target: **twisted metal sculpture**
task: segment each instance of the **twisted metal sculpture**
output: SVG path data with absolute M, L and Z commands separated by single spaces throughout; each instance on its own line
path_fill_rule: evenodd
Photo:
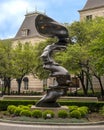
M 47 90 L 46 96 L 45 94 L 36 105 L 36 107 L 61 107 L 59 106 L 61 105 L 56 102 L 59 97 L 65 95 L 70 84 L 71 80 L 70 76 L 68 72 L 65 68 L 61 66 L 52 59 L 52 54 L 57 51 L 64 50 L 65 50 L 67 45 L 69 41 L 69 38 L 67 29 L 63 26 L 58 23 L 52 19 L 48 17 L 45 15 L 39 14 L 37 17 L 35 22 L 37 31 L 42 35 L 52 37 L 56 37 L 58 38 L 58 42 L 52 44 L 45 47 L 41 56 L 41 57 L 43 61 L 43 68 L 50 71 L 50 76 L 56 78 L 57 84 L 49 87 Z

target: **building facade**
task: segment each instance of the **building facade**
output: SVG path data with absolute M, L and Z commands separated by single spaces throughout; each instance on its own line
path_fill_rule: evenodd
M 87 1 L 83 9 L 81 10 L 79 10 L 80 18 L 80 20 L 88 20 L 92 19 L 96 17 L 104 17 L 104 0 L 87 0 Z
M 22 42 L 20 43 L 24 44 L 27 42 L 28 42 L 35 46 L 35 44 L 37 44 L 41 41 L 47 40 L 46 39 L 46 37 L 41 36 L 37 31 L 35 27 L 35 19 L 40 12 L 35 11 L 37 12 L 27 13 L 25 16 L 25 20 L 24 18 L 23 22 L 20 27 L 16 35 L 12 40 L 13 40 L 13 44 L 15 47 L 17 43 L 18 45 L 18 42 Z M 21 89 L 21 91 L 36 91 L 38 92 L 43 91 L 43 86 L 44 82 L 41 80 L 40 80 L 32 75 L 30 74 L 31 75 L 26 75 L 23 79 Z M 18 87 L 17 87 L 18 85 L 16 79 L 14 79 L 13 81 L 12 79 L 11 86 L 11 91 L 17 91 Z

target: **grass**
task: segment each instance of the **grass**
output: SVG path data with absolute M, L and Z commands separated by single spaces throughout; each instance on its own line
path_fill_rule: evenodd
M 68 118 L 63 119 L 59 118 L 48 119 L 38 118 L 39 119 L 35 118 L 22 116 L 23 117 L 7 117 L 6 120 L 17 121 L 25 122 L 29 122 L 38 123 L 38 122 L 50 124 L 51 123 L 62 123 L 62 124 L 66 123 L 64 124 L 69 123 L 85 123 L 89 121 L 86 119 L 82 119 L 70 118 L 72 119 Z M 4 118 L 3 117 L 3 119 L 4 119 Z

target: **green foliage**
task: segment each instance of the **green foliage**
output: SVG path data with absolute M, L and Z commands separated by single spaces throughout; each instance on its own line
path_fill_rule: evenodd
M 88 107 L 84 106 L 80 107 L 76 106 L 69 106 L 69 111 L 70 113 L 76 110 L 80 112 L 81 116 L 81 117 L 85 117 L 88 113 L 88 109 L 89 111 Z
M 24 44 L 20 42 L 14 47 L 13 48 L 12 41 L 10 40 L 0 40 L 0 78 L 1 76 L 4 81 L 4 77 L 6 82 L 7 83 L 8 83 L 6 87 L 8 87 L 8 94 L 10 94 L 10 85 L 11 79 L 15 78 L 16 79 L 21 79 L 21 81 L 24 76 L 29 74 L 33 72 L 30 72 L 34 69 L 35 65 L 35 51 L 37 51 L 33 48 L 35 48 L 32 44 L 28 42 L 24 43 Z M 20 93 L 21 85 L 20 83 L 18 86 L 18 93 Z M 3 92 L 6 92 L 5 88 Z M 6 81 L 7 79 L 10 81 Z
M 32 113 L 32 117 L 39 118 L 43 117 L 42 116 L 42 111 L 40 110 L 33 110 Z
M 32 104 L 29 104 L 28 107 L 31 108 L 32 106 Z
M 90 109 L 86 106 L 81 106 L 83 107 L 79 107 L 78 110 L 80 110 L 80 109 L 84 111 L 85 111 L 86 114 L 88 114 L 89 110 Z
M 25 110 L 30 110 L 29 106 L 20 105 L 17 107 L 19 107 Z
M 3 76 L 8 77 L 13 77 L 15 69 L 14 71 L 14 69 L 13 62 L 14 64 L 13 57 L 14 57 L 13 54 L 12 41 L 8 40 L 0 40 L 0 74 L 3 79 L 5 77 Z
M 58 101 L 61 106 L 76 106 L 80 107 L 84 106 L 88 107 L 91 112 L 97 112 L 101 109 L 100 108 L 104 106 L 104 102 L 87 102 L 89 101 L 85 102 L 81 101 L 82 102 L 78 101 L 73 101 L 69 100 L 71 101 L 63 100 L 65 101 L 61 100 L 59 101 Z M 17 106 L 22 105 L 26 105 L 24 106 L 31 104 L 35 105 L 37 101 L 33 100 L 35 101 L 29 100 L 0 100 L 0 111 L 4 111 L 8 109 L 6 108 L 10 105 L 14 105 Z
M 14 115 L 19 116 L 20 116 L 20 114 L 23 109 L 19 107 L 16 107 L 15 111 L 14 109 Z
M 89 21 L 74 22 L 69 26 L 68 27 L 70 34 L 70 36 L 73 41 L 73 45 L 69 45 L 66 52 L 60 57 L 60 61 L 70 72 L 79 77 L 83 76 L 82 75 L 82 71 L 85 73 L 87 81 L 91 84 L 92 89 L 94 89 L 92 85 L 92 81 L 91 77 L 94 76 L 98 79 L 99 78 L 104 74 L 104 69 L 103 65 L 104 61 L 104 24 L 104 18 L 100 17 L 98 17 L 93 20 Z M 86 81 L 85 81 L 82 86 L 85 93 L 86 94 L 88 90 L 88 84 L 86 84 Z M 103 98 L 104 93 L 102 89 L 101 93 Z M 101 86 L 101 82 L 99 81 L 101 89 L 104 88 L 104 87 Z M 80 79 L 81 81 L 81 78 Z M 103 83 L 102 84 L 103 86 Z
M 80 119 L 81 117 L 81 113 L 77 110 L 72 110 L 74 111 L 70 112 L 70 117 L 75 118 L 76 118 Z
M 26 110 L 30 110 L 30 107 L 29 106 L 19 105 L 16 109 L 14 113 L 15 115 L 20 116 L 21 111 Z
M 59 112 L 58 110 L 58 117 L 61 118 L 67 118 L 68 116 L 68 112 L 64 110 L 60 110 Z
M 25 105 L 31 104 L 35 105 L 36 101 L 34 100 L 35 101 L 29 100 L 0 100 L 0 110 L 3 111 L 7 110 L 7 107 L 10 105 L 16 105 L 14 106 Z
M 88 107 L 91 112 L 98 112 L 99 110 L 104 104 L 103 102 L 87 102 L 89 101 L 85 102 L 81 101 L 82 102 L 78 101 L 60 101 L 59 103 L 64 106 L 66 105 L 67 106 L 71 106 L 75 105 L 79 107 L 84 106 Z
M 23 108 L 25 106 L 23 105 L 18 105 L 19 108 Z
M 24 44 L 23 45 L 20 41 L 14 49 L 13 52 L 14 52 L 14 56 L 15 56 L 13 60 L 16 61 L 14 63 L 15 71 L 16 69 L 15 74 L 15 78 L 20 78 L 26 75 L 27 74 L 31 73 L 31 71 L 34 67 L 34 61 L 35 63 L 34 54 L 35 56 L 34 52 L 35 54 L 34 50 L 34 46 L 32 46 L 32 44 L 27 42 Z
M 14 105 L 10 105 L 7 107 L 7 111 L 11 114 L 13 114 L 17 116 L 20 116 L 20 113 L 24 110 L 28 110 L 29 112 L 30 108 L 28 106 L 20 105 L 18 107 Z
M 69 110 L 70 112 L 74 110 L 78 109 L 78 106 L 69 106 Z
M 87 114 L 87 112 L 83 109 L 79 107 L 77 110 L 81 113 L 81 117 L 85 117 Z
M 31 111 L 29 110 L 23 110 L 20 112 L 20 116 L 24 116 L 31 117 Z
M 55 117 L 54 116 L 54 112 L 50 110 L 46 110 L 42 113 L 44 114 L 42 115 L 44 119 L 51 118 Z
M 16 108 L 17 107 L 13 105 L 9 105 L 7 108 L 7 110 L 10 114 L 14 114 L 14 112 Z

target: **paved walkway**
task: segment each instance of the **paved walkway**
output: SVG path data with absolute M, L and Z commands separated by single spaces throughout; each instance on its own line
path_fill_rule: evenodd
M 94 125 L 88 126 L 73 126 L 75 125 L 71 126 L 61 126 L 57 125 L 59 126 L 49 125 L 51 126 L 47 125 L 30 125 L 18 124 L 4 123 L 0 122 L 0 130 L 104 130 L 104 125 L 96 125 L 92 126 Z

